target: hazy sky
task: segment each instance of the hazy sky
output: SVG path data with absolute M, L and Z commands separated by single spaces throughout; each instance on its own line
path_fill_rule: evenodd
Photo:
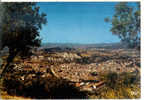
M 107 17 L 111 17 L 114 13 L 114 6 L 118 3 L 112 2 L 66 2 L 52 2 L 46 3 L 38 3 L 41 12 L 45 12 L 47 14 L 47 18 L 48 22 L 47 25 L 43 26 L 42 31 L 41 29 L 40 33 L 42 40 L 43 43 L 49 42 L 54 43 L 100 43 L 107 43 L 118 42 L 120 41 L 118 37 L 113 35 L 112 34 L 109 30 L 110 30 L 111 25 L 108 23 L 104 22 L 104 18 Z M 134 5 L 134 3 L 131 3 L 129 4 Z

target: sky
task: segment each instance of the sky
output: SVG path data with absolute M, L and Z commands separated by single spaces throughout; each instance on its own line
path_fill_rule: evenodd
M 44 2 L 42 3 L 38 3 L 38 6 L 40 6 L 40 12 L 43 12 L 47 14 L 48 15 L 46 17 L 48 22 L 45 26 L 44 24 L 41 31 L 40 29 L 40 36 L 42 40 L 42 43 L 76 43 L 85 44 L 104 43 L 113 43 L 118 42 L 121 40 L 116 36 L 114 35 L 110 32 L 111 24 L 105 22 L 104 19 L 104 18 L 109 17 L 111 18 L 114 13 L 114 6 L 118 3 L 114 2 Z M 130 3 L 130 5 L 134 5 L 134 3 Z

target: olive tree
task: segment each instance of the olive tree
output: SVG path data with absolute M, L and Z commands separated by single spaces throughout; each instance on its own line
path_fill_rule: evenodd
M 7 59 L 7 64 L 4 69 L 2 73 L 2 77 L 5 72 L 6 72 L 9 65 L 13 60 L 16 55 L 26 56 L 31 48 L 36 46 L 40 46 L 41 40 L 39 36 L 39 32 L 42 27 L 42 25 L 47 23 L 46 16 L 46 14 L 44 13 L 40 13 L 39 9 L 41 8 L 35 3 L 30 2 L 24 3 L 24 2 L 10 3 L 6 2 L 8 3 L 2 3 L 1 5 L 4 10 L 1 23 L 1 42 L 2 48 L 7 47 L 9 48 L 9 55 Z

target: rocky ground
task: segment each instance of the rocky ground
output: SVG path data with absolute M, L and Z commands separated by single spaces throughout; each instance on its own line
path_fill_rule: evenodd
M 87 91 L 91 93 L 94 93 L 99 89 L 104 86 L 104 82 L 100 79 L 100 75 L 102 75 L 102 73 L 111 72 L 115 72 L 119 74 L 123 73 L 124 72 L 128 72 L 141 75 L 140 74 L 140 55 L 139 51 L 135 50 L 123 50 L 125 49 L 109 50 L 99 49 L 97 50 L 92 49 L 88 50 L 78 50 L 59 52 L 54 52 L 56 51 L 50 52 L 44 52 L 42 51 L 36 52 L 29 58 L 22 60 L 15 59 L 14 63 L 10 65 L 10 72 L 15 72 L 24 73 L 20 75 L 18 79 L 23 81 L 28 80 L 33 80 L 36 76 L 37 73 L 39 73 L 40 78 L 49 78 L 52 73 L 55 77 L 69 80 L 72 83 L 77 87 L 79 87 L 81 91 Z

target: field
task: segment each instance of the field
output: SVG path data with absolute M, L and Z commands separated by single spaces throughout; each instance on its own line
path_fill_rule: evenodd
M 9 67 L 9 69 L 5 77 L 1 81 L 1 94 L 3 99 L 12 98 L 20 99 L 45 98 L 91 98 L 95 99 L 106 98 L 104 99 L 111 98 L 109 99 L 120 98 L 129 99 L 136 98 L 134 99 L 140 98 L 141 91 L 140 88 L 140 51 L 133 49 L 121 49 L 99 48 L 72 48 L 66 47 L 62 48 L 58 47 L 51 48 L 44 48 L 33 50 L 33 54 L 31 57 L 27 58 L 20 59 L 18 55 L 15 59 L 13 63 Z M 6 56 L 3 56 L 4 63 L 5 63 Z M 4 64 L 1 69 L 2 71 Z M 3 81 L 3 86 L 2 84 Z

